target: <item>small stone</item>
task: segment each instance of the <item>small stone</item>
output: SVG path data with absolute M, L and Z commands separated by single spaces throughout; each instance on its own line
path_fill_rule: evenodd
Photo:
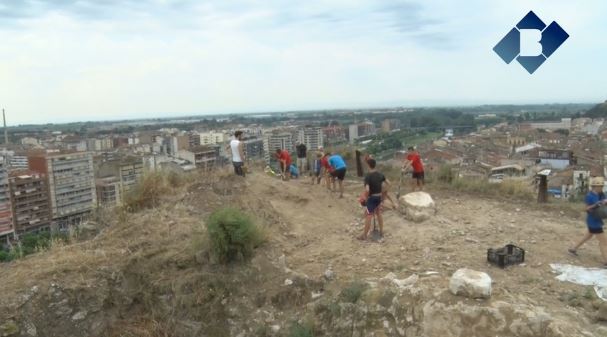
M 272 325 L 271 328 L 272 332 L 276 333 L 280 330 L 280 326 L 278 325 Z
M 330 268 L 328 268 L 324 273 L 323 275 L 325 279 L 329 281 L 334 279 L 335 278 L 335 274 L 333 270 Z
M 72 320 L 77 321 L 82 320 L 86 318 L 87 312 L 88 311 L 84 310 L 78 312 L 72 316 Z
M 284 284 L 285 286 L 289 286 L 293 284 L 293 281 L 290 279 L 285 279 Z

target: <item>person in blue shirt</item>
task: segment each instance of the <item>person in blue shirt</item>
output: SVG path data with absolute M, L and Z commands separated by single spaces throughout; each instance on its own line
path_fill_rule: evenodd
M 299 177 L 299 171 L 297 167 L 293 164 L 291 164 L 289 168 L 290 173 L 292 177 L 296 179 L 297 178 Z
M 343 198 L 343 192 L 344 190 L 343 185 L 343 181 L 345 177 L 346 171 L 346 163 L 340 155 L 335 154 L 335 155 L 330 156 L 328 160 L 329 164 L 332 168 L 331 175 L 333 179 L 333 191 L 335 191 L 335 180 L 339 181 L 340 194 L 339 198 Z
M 607 201 L 603 192 L 604 184 L 604 177 L 595 177 L 590 179 L 590 187 L 591 189 L 585 197 L 586 211 L 587 212 L 586 221 L 588 231 L 582 239 L 573 247 L 567 250 L 571 254 L 577 256 L 577 249 L 593 237 L 596 237 L 599 243 L 599 246 L 603 260 L 603 267 L 607 268 L 607 238 L 604 233 L 603 228 L 603 220 L 599 217 L 595 216 L 592 211 L 596 208 L 607 203 Z

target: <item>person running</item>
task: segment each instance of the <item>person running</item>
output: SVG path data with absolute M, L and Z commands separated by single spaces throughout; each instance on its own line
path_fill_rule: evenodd
M 344 192 L 343 181 L 347 170 L 346 163 L 340 155 L 335 154 L 329 157 L 328 162 L 332 169 L 333 169 L 331 173 L 333 188 L 334 192 L 336 190 L 335 185 L 336 180 L 338 180 L 339 184 L 340 193 L 339 198 L 343 198 L 343 190 Z
M 409 147 L 405 162 L 403 166 L 403 170 L 408 170 L 406 169 L 412 168 L 412 190 L 415 191 L 418 187 L 421 192 L 423 190 L 424 182 L 424 167 L 420 155 L 413 147 Z
M 299 170 L 302 175 L 307 171 L 307 148 L 305 144 L 304 143 L 300 143 L 296 146 L 297 158 L 297 166 Z
M 323 173 L 322 174 L 325 180 L 325 183 L 328 190 L 331 190 L 331 183 L 333 179 L 331 174 L 333 170 L 333 169 L 329 163 L 330 153 L 331 152 L 327 152 L 322 155 L 321 161 L 321 165 L 323 169 Z
M 283 149 L 277 148 L 275 154 L 276 158 L 279 162 L 280 167 L 282 174 L 283 179 L 285 180 L 289 180 L 290 178 L 290 166 L 292 163 L 291 157 L 288 151 Z
M 366 240 L 371 226 L 371 220 L 376 215 L 381 238 L 383 235 L 383 218 L 381 213 L 382 193 L 386 180 L 384 175 L 376 170 L 376 161 L 372 158 L 367 161 L 370 170 L 365 177 L 364 182 L 365 190 L 367 195 L 365 215 L 365 223 L 363 232 L 357 239 L 362 240 Z
M 230 147 L 234 169 L 235 174 L 239 176 L 245 177 L 245 171 L 243 167 L 245 162 L 244 145 L 242 141 L 242 137 L 243 131 L 235 131 L 234 135 L 234 139 L 230 143 Z
M 607 238 L 604 233 L 603 228 L 604 223 L 602 219 L 594 215 L 592 211 L 601 206 L 607 203 L 607 201 L 603 192 L 604 184 L 604 178 L 600 177 L 591 178 L 590 186 L 591 190 L 587 194 L 585 198 L 586 210 L 587 213 L 586 218 L 586 222 L 588 231 L 580 241 L 574 246 L 567 251 L 573 255 L 578 256 L 577 250 L 586 242 L 593 237 L 597 238 L 603 261 L 603 267 L 607 269 Z

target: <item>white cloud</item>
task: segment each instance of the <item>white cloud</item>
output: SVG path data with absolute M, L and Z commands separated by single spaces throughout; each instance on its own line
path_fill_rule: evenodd
M 606 31 L 601 15 L 607 6 L 598 1 L 587 1 L 583 7 L 567 1 L 538 1 L 530 8 L 529 1 L 471 1 L 467 3 L 434 1 L 423 2 L 361 1 L 319 1 L 285 4 L 281 1 L 209 2 L 186 1 L 108 2 L 102 8 L 83 1 L 62 0 L 58 6 L 23 6 L 9 10 L 0 8 L 0 17 L 10 18 L 0 25 L 0 81 L 0 104 L 8 108 L 11 124 L 207 113 L 393 104 L 471 103 L 573 101 L 596 101 L 604 99 L 606 48 L 599 38 Z M 491 50 L 494 44 L 531 9 L 547 22 L 558 21 L 572 36 L 533 76 L 515 63 L 506 66 Z

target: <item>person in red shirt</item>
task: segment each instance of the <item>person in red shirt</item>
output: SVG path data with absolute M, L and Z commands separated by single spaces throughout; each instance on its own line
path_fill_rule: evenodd
M 403 167 L 403 170 L 407 170 L 412 167 L 412 190 L 415 191 L 418 187 L 420 191 L 423 190 L 424 182 L 424 169 L 422 161 L 420 155 L 413 147 L 409 147 L 408 150 Z
M 281 172 L 282 170 L 282 175 L 285 180 L 289 180 L 290 178 L 290 172 L 289 168 L 292 162 L 289 152 L 286 150 L 282 150 L 278 148 L 277 147 L 275 155 L 278 161 L 279 161 Z
M 325 152 L 327 153 L 324 153 L 321 159 L 321 166 L 323 169 L 323 175 L 325 178 L 325 182 L 328 189 L 331 190 L 331 185 L 333 178 L 330 173 L 334 170 L 333 169 L 329 163 L 328 160 L 330 156 L 330 152 Z

